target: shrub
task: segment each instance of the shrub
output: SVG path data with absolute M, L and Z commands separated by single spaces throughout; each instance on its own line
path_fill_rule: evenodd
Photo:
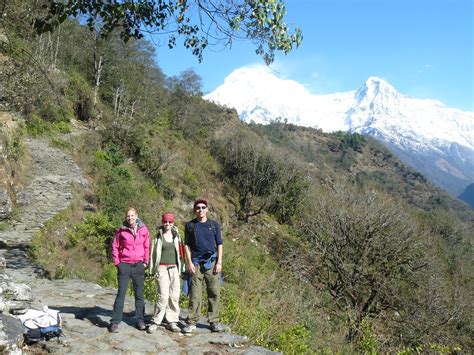
M 51 135 L 59 133 L 69 133 L 71 130 L 70 122 L 66 121 L 57 121 L 51 122 L 43 120 L 41 117 L 34 113 L 31 113 L 26 120 L 26 131 L 30 136 L 35 137 Z
M 7 146 L 7 150 L 8 158 L 11 161 L 17 162 L 24 156 L 25 150 L 25 149 L 23 141 L 23 135 L 21 131 L 10 134 L 7 138 L 8 140 Z
M 217 159 L 222 164 L 222 171 L 227 182 L 234 187 L 237 195 L 233 202 L 237 210 L 237 220 L 248 221 L 250 217 L 255 216 L 266 210 L 273 213 L 283 222 L 289 221 L 295 212 L 300 201 L 300 197 L 308 187 L 302 172 L 285 157 L 259 143 L 257 137 L 251 133 L 241 130 L 229 136 L 214 141 L 213 151 Z
M 81 74 L 76 71 L 72 71 L 69 77 L 69 84 L 67 88 L 67 97 L 72 103 L 73 108 L 75 115 L 78 119 L 83 121 L 87 121 L 95 116 L 93 104 L 93 90 L 85 78 Z
M 303 325 L 298 323 L 285 331 L 277 335 L 275 345 L 276 350 L 281 351 L 285 354 L 305 354 L 311 351 L 309 344 L 310 333 L 308 329 Z

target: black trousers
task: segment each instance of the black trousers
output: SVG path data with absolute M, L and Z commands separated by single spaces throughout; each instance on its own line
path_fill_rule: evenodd
M 143 263 L 128 264 L 123 262 L 118 265 L 118 290 L 113 309 L 113 313 L 111 323 L 119 323 L 122 321 L 124 302 L 130 278 L 132 280 L 135 299 L 135 317 L 137 320 L 144 319 L 145 306 L 144 303 L 144 281 L 145 267 Z

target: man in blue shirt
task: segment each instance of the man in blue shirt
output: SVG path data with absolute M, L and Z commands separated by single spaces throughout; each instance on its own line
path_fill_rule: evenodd
M 183 330 L 184 333 L 190 333 L 196 329 L 202 303 L 202 284 L 205 280 L 208 298 L 208 320 L 210 325 L 211 331 L 216 332 L 224 330 L 219 323 L 220 297 L 220 274 L 222 270 L 222 260 L 223 254 L 222 239 L 219 224 L 215 221 L 207 219 L 208 207 L 208 201 L 201 198 L 194 201 L 194 211 L 196 218 L 186 224 L 185 229 L 185 254 L 186 268 L 191 278 L 191 282 L 189 294 L 189 311 L 187 319 L 187 325 Z

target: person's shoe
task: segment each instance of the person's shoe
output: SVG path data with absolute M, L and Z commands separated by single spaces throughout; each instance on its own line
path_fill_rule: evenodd
M 145 323 L 143 319 L 138 319 L 137 322 L 137 329 L 141 330 L 145 330 L 146 328 L 146 327 Z
M 118 333 L 119 331 L 119 324 L 117 323 L 112 323 L 109 330 L 112 333 Z
M 153 324 L 150 325 L 147 329 L 147 333 L 151 334 L 155 332 L 158 328 L 158 325 L 157 325 L 153 323 Z
M 175 322 L 171 322 L 167 324 L 166 329 L 173 332 L 180 332 L 181 330 L 177 325 Z
M 225 328 L 223 326 L 216 322 L 211 322 L 210 324 L 210 328 L 211 332 L 224 332 L 225 330 Z
M 192 333 L 196 328 L 196 325 L 194 324 L 189 324 L 185 326 L 182 330 L 183 333 L 188 334 Z

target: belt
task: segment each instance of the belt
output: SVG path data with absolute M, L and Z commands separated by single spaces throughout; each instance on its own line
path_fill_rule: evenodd
M 166 266 L 167 270 L 169 270 L 177 267 L 176 265 L 172 265 L 160 264 L 160 266 Z

